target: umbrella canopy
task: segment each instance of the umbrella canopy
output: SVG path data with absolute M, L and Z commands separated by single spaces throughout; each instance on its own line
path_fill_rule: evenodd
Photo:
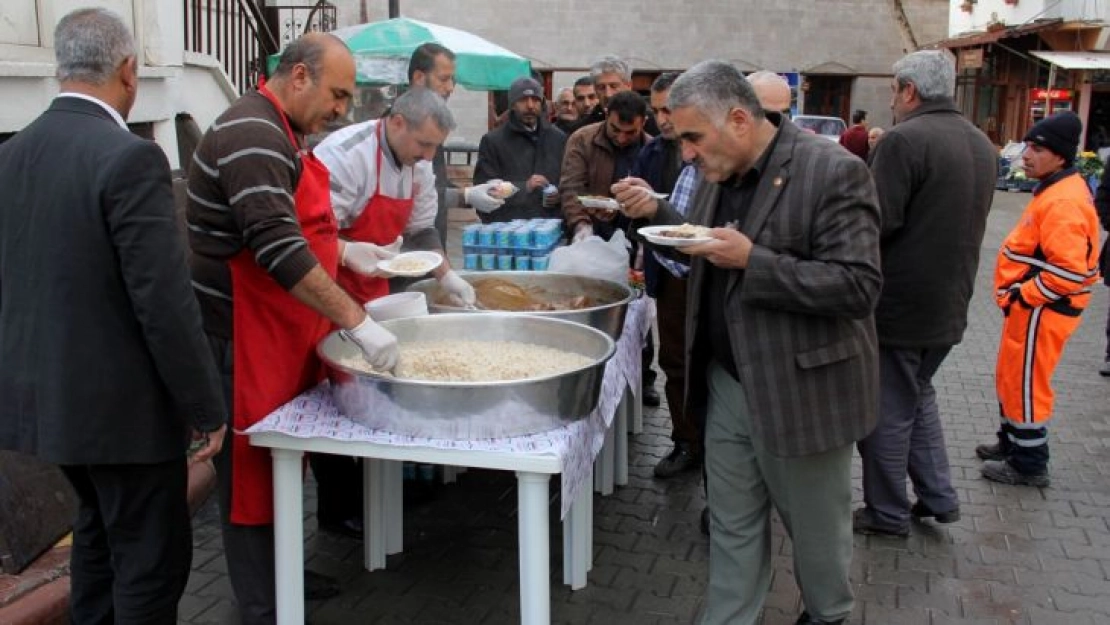
M 343 28 L 331 33 L 344 41 L 353 54 L 356 64 L 358 83 L 372 85 L 407 84 L 407 67 L 412 52 L 422 44 L 432 42 L 442 45 L 456 54 L 456 82 L 471 90 L 506 90 L 517 77 L 530 75 L 531 64 L 529 60 L 471 33 L 453 28 L 407 18 L 395 18 L 387 20 Z M 277 63 L 277 54 L 269 58 L 268 66 L 271 72 Z

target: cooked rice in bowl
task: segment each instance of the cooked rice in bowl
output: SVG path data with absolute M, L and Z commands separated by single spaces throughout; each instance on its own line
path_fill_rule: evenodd
M 393 375 L 397 379 L 446 382 L 490 382 L 520 380 L 560 374 L 588 366 L 594 362 L 590 357 L 550 347 L 513 341 L 484 341 L 452 340 L 403 343 L 399 346 L 400 358 Z M 360 357 L 338 359 L 339 364 L 364 373 L 382 374 Z

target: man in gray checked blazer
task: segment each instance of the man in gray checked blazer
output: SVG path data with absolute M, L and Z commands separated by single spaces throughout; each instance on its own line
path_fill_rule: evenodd
M 874 186 L 865 163 L 835 144 L 804 133 L 775 113 L 764 113 L 751 86 L 734 67 L 709 60 L 690 69 L 673 84 L 669 102 L 685 159 L 694 161 L 710 184 L 699 185 L 688 221 L 709 226 L 713 241 L 681 248 L 692 257 L 687 324 L 688 408 L 706 408 L 706 465 L 711 516 L 710 579 L 704 624 L 742 625 L 758 621 L 771 577 L 770 510 L 775 505 L 793 541 L 794 569 L 805 607 L 797 623 L 842 623 L 854 606 L 849 574 L 852 549 L 850 469 L 853 443 L 868 434 L 876 422 L 878 391 L 877 343 L 872 312 L 880 293 L 879 212 Z M 647 195 L 637 180 L 615 184 L 612 191 L 631 217 L 650 219 L 655 226 L 685 221 L 669 204 Z

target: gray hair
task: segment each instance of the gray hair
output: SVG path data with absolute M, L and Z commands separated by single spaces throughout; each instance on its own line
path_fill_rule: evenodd
M 621 77 L 624 82 L 631 82 L 631 72 L 627 63 L 618 57 L 610 55 L 601 58 L 593 62 L 590 67 L 590 76 L 595 80 L 603 74 L 614 73 Z
M 756 120 L 764 118 L 764 113 L 753 87 L 740 71 L 730 64 L 722 61 L 708 60 L 699 63 L 680 75 L 671 88 L 668 99 L 668 107 L 673 111 L 681 108 L 694 107 L 704 114 L 717 126 L 723 124 L 729 111 L 736 106 L 748 111 Z
M 96 85 L 104 85 L 126 60 L 136 54 L 135 42 L 132 34 L 121 18 L 114 12 L 101 8 L 85 8 L 70 12 L 59 21 L 54 32 L 54 41 L 56 64 L 56 79 L 61 82 L 78 82 Z
M 937 50 L 925 50 L 911 53 L 894 63 L 893 68 L 895 79 L 900 89 L 911 83 L 915 85 L 918 96 L 923 102 L 947 97 L 953 97 L 955 85 L 955 68 L 952 59 L 944 52 Z
M 394 101 L 391 108 L 391 115 L 397 115 L 403 118 L 408 125 L 415 127 L 423 125 L 426 120 L 431 118 L 441 131 L 452 132 L 456 127 L 456 122 L 445 100 L 432 90 L 420 86 L 409 90 Z

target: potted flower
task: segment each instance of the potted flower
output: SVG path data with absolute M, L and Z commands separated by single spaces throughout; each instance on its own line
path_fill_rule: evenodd
M 1093 194 L 1098 185 L 1104 170 L 1105 165 L 1096 153 L 1091 151 L 1086 151 L 1080 153 L 1076 161 L 1076 166 L 1081 176 L 1088 181 Z

